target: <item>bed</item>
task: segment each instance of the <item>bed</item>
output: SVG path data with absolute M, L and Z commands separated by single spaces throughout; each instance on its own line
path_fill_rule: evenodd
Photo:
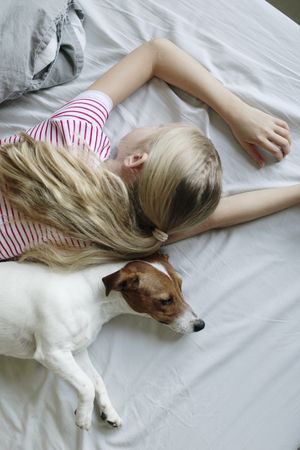
M 2 450 L 67 450 L 113 450 L 296 450 L 300 443 L 300 244 L 299 206 L 263 219 L 228 229 L 209 232 L 167 247 L 171 262 L 182 277 L 185 297 L 206 322 L 205 330 L 182 338 L 165 327 L 147 319 L 128 316 L 118 317 L 106 325 L 90 349 L 91 359 L 105 380 L 111 400 L 125 422 L 120 430 L 109 429 L 94 412 L 92 430 L 84 432 L 75 427 L 73 413 L 76 406 L 76 393 L 70 386 L 35 362 L 0 357 L 0 441 Z M 0 109 L 0 135 L 4 137 L 35 124 L 82 91 L 118 60 L 145 40 L 165 36 L 197 58 L 230 89 L 251 104 L 282 118 L 289 123 L 293 139 L 292 152 L 281 164 L 269 163 L 259 171 L 247 158 L 220 117 L 201 103 L 158 80 L 153 80 L 112 111 L 105 129 L 114 147 L 122 136 L 135 127 L 172 121 L 189 121 L 203 128 L 219 150 L 223 166 L 224 195 L 256 189 L 300 183 L 300 76 L 300 27 L 263 0 L 188 0 L 85 0 L 82 4 L 86 14 L 85 25 L 87 42 L 84 70 L 74 82 L 26 95 L 17 100 L 3 104 Z

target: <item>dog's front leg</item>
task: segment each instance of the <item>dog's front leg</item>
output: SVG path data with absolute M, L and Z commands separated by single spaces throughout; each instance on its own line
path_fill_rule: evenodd
M 41 356 L 34 358 L 47 368 L 63 378 L 71 384 L 77 390 L 79 402 L 75 413 L 76 419 L 76 424 L 81 428 L 87 430 L 90 428 L 91 424 L 94 400 L 95 396 L 95 390 L 94 385 L 87 375 L 78 365 L 74 359 L 72 353 L 67 351 L 54 350 L 56 351 L 48 351 Z
M 109 424 L 114 427 L 119 427 L 122 425 L 122 421 L 112 405 L 102 378 L 97 371 L 90 360 L 87 350 L 85 350 L 73 355 L 75 360 L 85 373 L 87 373 L 90 378 L 94 384 L 96 396 L 96 401 L 101 413 L 101 418 Z

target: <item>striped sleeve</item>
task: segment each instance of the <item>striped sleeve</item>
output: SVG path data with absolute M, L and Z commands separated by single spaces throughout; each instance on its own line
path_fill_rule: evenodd
M 60 120 L 64 119 L 71 120 L 77 120 L 88 124 L 97 126 L 98 128 L 102 130 L 111 110 L 113 107 L 112 100 L 105 94 L 99 91 L 92 90 L 88 90 L 79 95 L 65 105 L 53 114 L 49 119 L 56 120 Z
M 110 142 L 103 130 L 104 125 L 113 106 L 111 99 L 105 94 L 99 91 L 88 90 L 78 96 L 69 102 L 50 117 L 49 121 L 52 134 L 56 135 L 56 141 L 65 145 L 85 149 L 87 148 L 97 154 L 100 159 L 105 160 L 110 156 Z

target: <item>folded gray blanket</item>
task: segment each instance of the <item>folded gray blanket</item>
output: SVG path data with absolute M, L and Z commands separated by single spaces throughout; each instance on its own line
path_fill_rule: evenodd
M 78 3 L 74 0 L 9 0 L 1 3 L 0 26 L 0 102 L 17 98 L 26 92 L 39 90 L 70 81 L 78 76 L 83 66 L 84 57 L 82 40 L 78 37 L 83 30 L 82 25 L 84 14 Z

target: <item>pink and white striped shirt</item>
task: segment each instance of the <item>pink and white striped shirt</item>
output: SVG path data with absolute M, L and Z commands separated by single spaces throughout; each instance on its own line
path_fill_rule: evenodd
M 103 92 L 88 90 L 78 96 L 57 111 L 48 119 L 25 131 L 36 140 L 48 141 L 56 145 L 76 146 L 82 149 L 87 148 L 94 152 L 102 161 L 110 157 L 110 143 L 103 131 L 104 125 L 113 106 L 110 98 Z M 51 242 L 59 245 L 66 244 L 72 247 L 85 247 L 85 242 L 65 236 L 59 231 L 52 227 L 39 223 L 29 221 L 24 219 L 23 215 L 10 205 L 8 201 L 0 190 L 0 261 L 21 255 L 25 250 L 46 242 Z M 0 140 L 0 145 L 19 142 L 21 137 L 15 135 Z

